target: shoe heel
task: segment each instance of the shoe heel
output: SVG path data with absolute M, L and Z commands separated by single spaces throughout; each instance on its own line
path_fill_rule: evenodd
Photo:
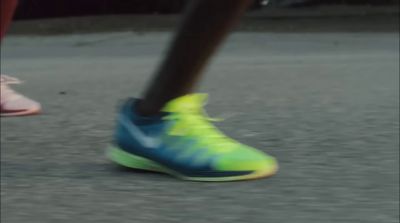
M 157 164 L 145 158 L 134 155 L 129 153 L 114 145 L 111 145 L 107 150 L 107 157 L 117 164 L 127 167 L 137 169 L 147 170 L 150 171 L 163 172 L 161 167 Z

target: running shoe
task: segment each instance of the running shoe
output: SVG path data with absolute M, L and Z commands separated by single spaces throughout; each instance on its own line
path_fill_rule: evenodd
M 39 103 L 32 100 L 16 92 L 10 88 L 9 84 L 18 84 L 22 82 L 19 79 L 5 75 L 0 75 L 0 116 L 20 116 L 37 114 L 41 111 L 41 107 Z
M 278 168 L 276 160 L 260 151 L 240 143 L 226 136 L 211 124 L 212 119 L 206 115 L 202 108 L 207 98 L 207 94 L 191 94 L 174 99 L 168 103 L 160 116 L 144 117 L 135 113 L 135 107 L 139 99 L 129 99 L 124 103 L 117 119 L 117 125 L 113 143 L 107 151 L 108 157 L 117 164 L 131 168 L 167 173 L 182 179 L 197 181 L 231 181 L 253 179 L 274 175 Z

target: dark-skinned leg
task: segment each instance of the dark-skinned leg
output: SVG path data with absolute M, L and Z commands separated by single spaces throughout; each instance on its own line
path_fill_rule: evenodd
M 194 0 L 190 2 L 181 24 L 164 60 L 161 64 L 155 76 L 144 95 L 143 99 L 139 105 L 137 112 L 143 115 L 153 115 L 159 113 L 166 103 L 171 100 L 180 96 L 190 93 L 194 88 L 210 58 L 230 31 L 238 21 L 253 0 Z

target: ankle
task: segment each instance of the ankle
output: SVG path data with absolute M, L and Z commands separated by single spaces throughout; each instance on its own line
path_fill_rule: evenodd
M 136 104 L 133 109 L 134 109 L 135 113 L 136 113 L 141 116 L 155 116 L 160 114 L 162 108 L 159 106 L 155 106 L 155 105 L 143 100 L 138 100 Z

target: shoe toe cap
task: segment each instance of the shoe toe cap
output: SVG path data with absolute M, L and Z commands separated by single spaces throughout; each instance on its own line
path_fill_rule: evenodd
M 245 151 L 233 153 L 225 156 L 220 156 L 215 166 L 220 170 L 229 171 L 266 171 L 268 170 L 275 171 L 277 167 L 277 162 L 275 158 L 266 154 L 262 152 L 248 147 Z
M 32 112 L 33 113 L 38 112 L 41 110 L 41 106 L 39 103 L 27 98 L 23 97 L 14 100 L 3 102 L 3 103 L 1 107 L 2 113 L 17 113 L 21 112 L 26 113 Z

